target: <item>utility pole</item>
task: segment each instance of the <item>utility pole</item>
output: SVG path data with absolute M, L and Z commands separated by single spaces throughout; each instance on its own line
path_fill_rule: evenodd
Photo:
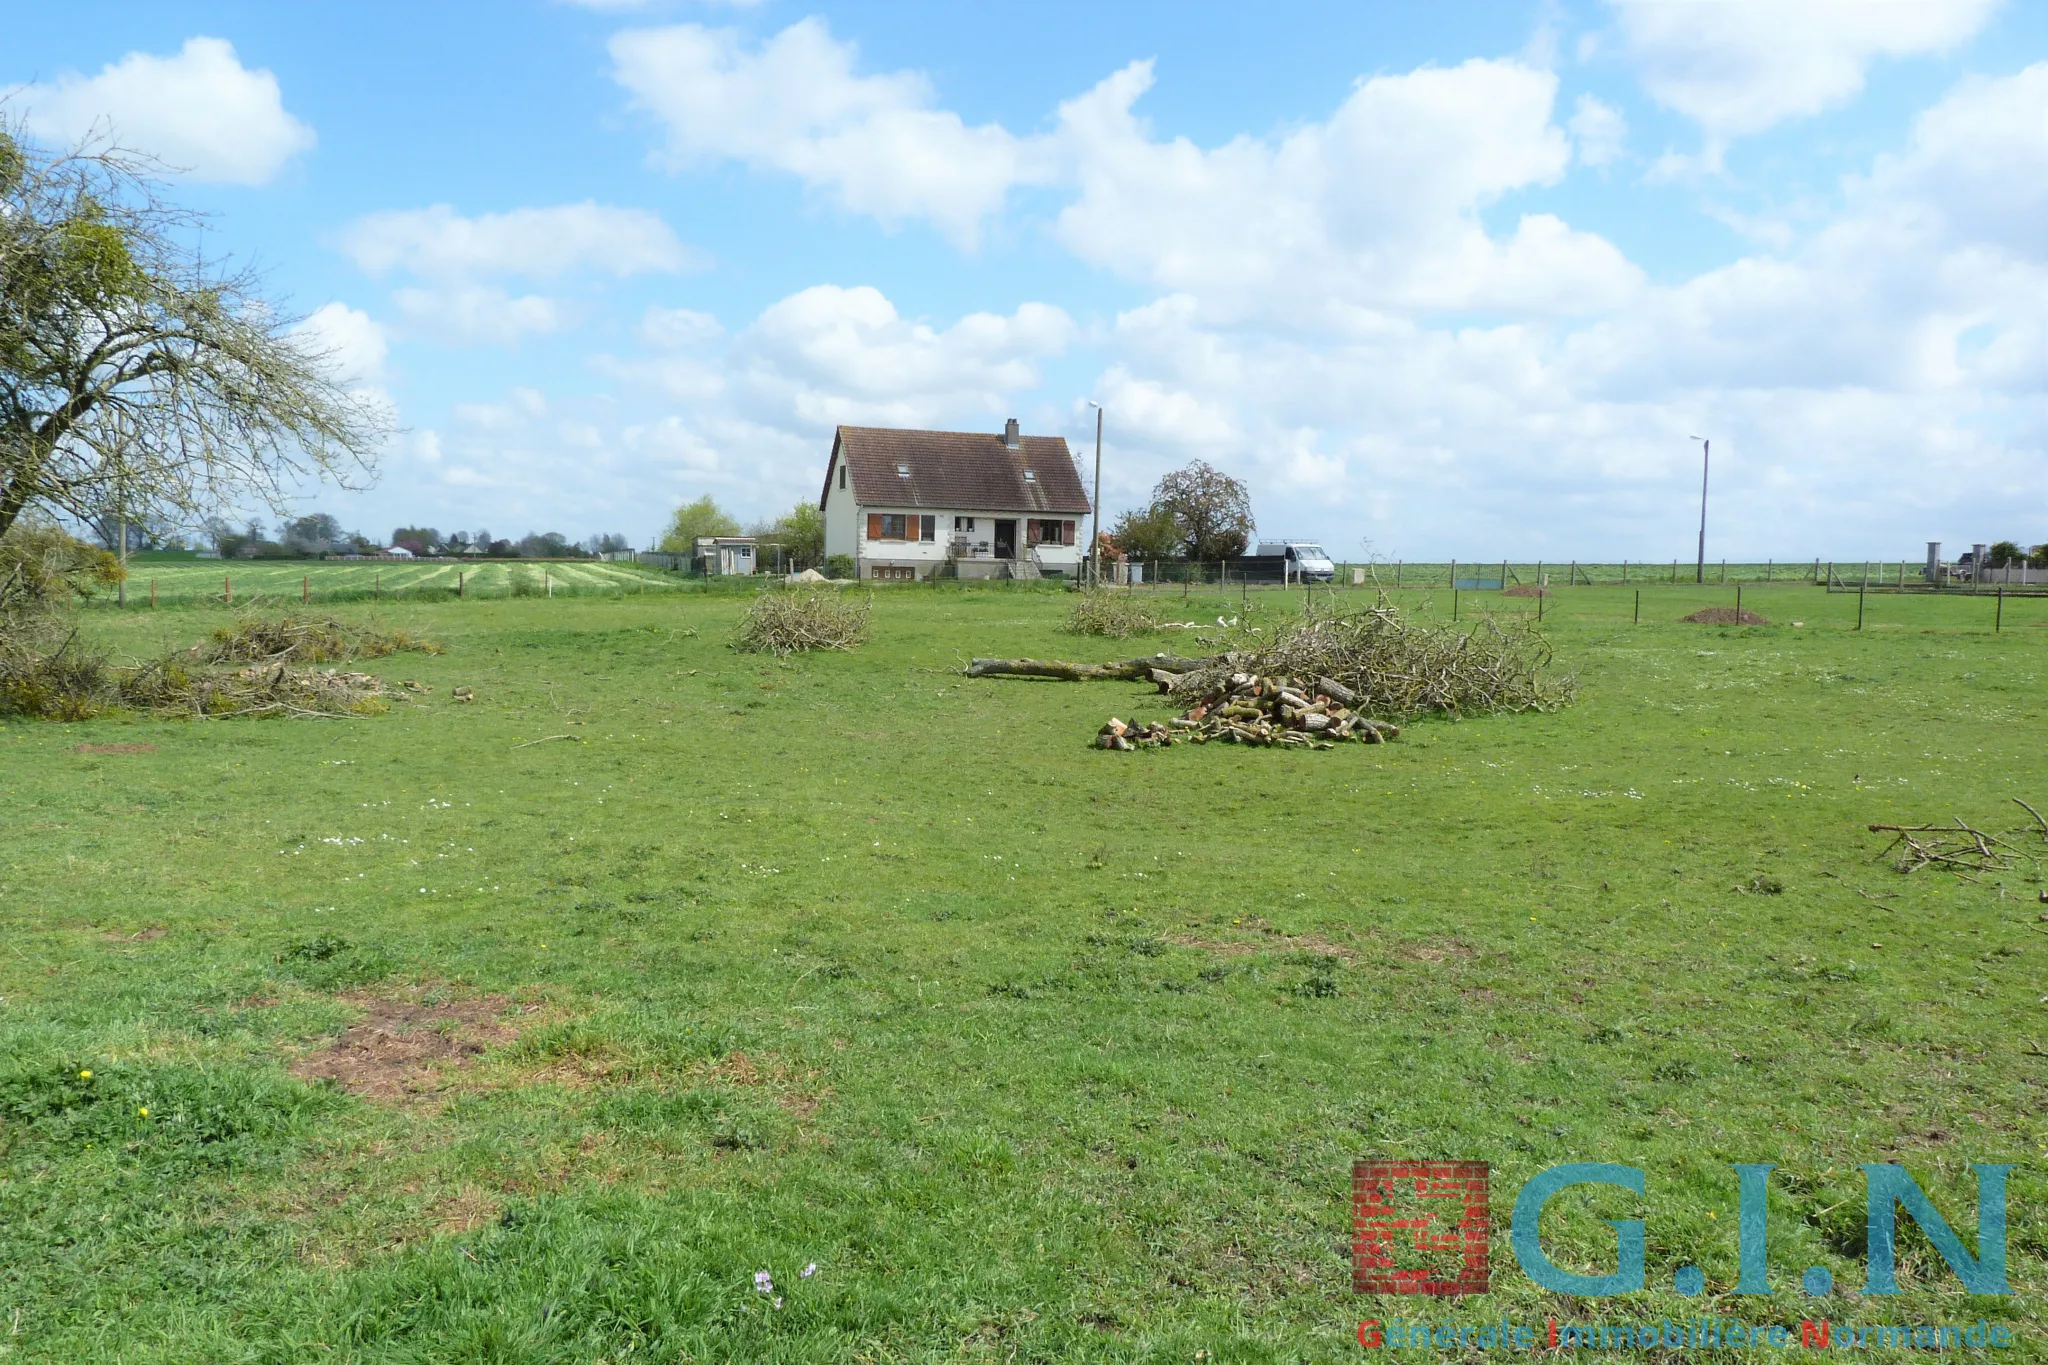
M 1101 487 L 1103 406 L 1093 400 L 1088 401 L 1097 411 L 1096 447 L 1092 520 L 1093 532 L 1091 540 L 1091 574 L 1093 582 L 1099 586 L 1100 581 L 1101 527 Z
M 1710 455 L 1710 439 L 1693 435 L 1690 439 L 1702 442 L 1703 448 L 1702 485 L 1702 497 L 1696 573 L 1696 583 L 1704 584 L 1704 545 L 1706 526 L 1709 463 Z

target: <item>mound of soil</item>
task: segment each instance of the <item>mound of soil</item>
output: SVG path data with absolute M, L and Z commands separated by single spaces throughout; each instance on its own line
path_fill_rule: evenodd
M 1546 597 L 1551 595 L 1546 588 L 1531 584 L 1520 584 L 1507 588 L 1503 592 L 1503 596 L 1523 598 Z
M 1717 625 L 1770 625 L 1770 621 L 1758 614 L 1745 609 L 1740 611 L 1732 608 L 1715 607 L 1698 611 L 1681 619 L 1689 623 Z

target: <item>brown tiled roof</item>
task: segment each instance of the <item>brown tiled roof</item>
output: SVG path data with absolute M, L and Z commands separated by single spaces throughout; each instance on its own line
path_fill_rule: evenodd
M 839 426 L 826 476 L 825 494 L 829 494 L 842 459 L 849 470 L 854 498 L 860 505 L 962 511 L 1088 514 L 1090 503 L 1064 437 L 1021 436 L 1019 450 L 1007 450 L 1002 434 Z

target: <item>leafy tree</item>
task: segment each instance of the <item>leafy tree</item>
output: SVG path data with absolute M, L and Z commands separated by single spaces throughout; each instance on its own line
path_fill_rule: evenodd
M 2036 568 L 2048 568 L 2048 543 L 2033 545 L 2028 554 L 2028 566 Z
M 740 525 L 717 506 L 710 495 L 677 508 L 657 547 L 664 552 L 686 554 L 693 550 L 695 539 L 702 536 L 734 536 L 740 534 Z
M 552 531 L 545 533 L 530 533 L 517 543 L 517 554 L 527 558 L 564 558 L 574 556 L 577 552 L 576 547 L 561 533 Z
M 798 503 L 788 512 L 754 530 L 763 547 L 779 546 L 792 566 L 813 566 L 822 562 L 825 530 L 823 515 L 815 503 L 806 500 Z
M 315 556 L 327 553 L 343 543 L 347 534 L 333 516 L 323 513 L 314 513 L 292 520 L 280 532 L 280 543 L 288 550 L 300 555 Z
M 1185 553 L 1186 543 L 1180 524 L 1170 508 L 1156 502 L 1149 507 L 1129 510 L 1121 515 L 1109 533 L 1104 548 L 1106 553 L 1123 552 L 1138 560 L 1155 560 L 1181 557 Z M 1115 542 L 1113 552 L 1108 542 Z
M 624 535 L 616 533 L 608 533 L 587 538 L 582 545 L 583 550 L 593 555 L 602 555 L 631 550 L 631 544 Z
M 1987 552 L 1987 561 L 1988 567 L 2001 569 L 2009 567 L 2017 567 L 2026 563 L 2027 552 L 2014 542 L 2004 539 L 1989 546 Z
M 437 529 L 429 527 L 407 527 L 401 526 L 392 533 L 391 545 L 406 549 L 416 555 L 427 555 L 433 553 L 442 543 L 442 538 Z
M 1121 549 L 1136 558 L 1184 558 L 1201 561 L 1213 561 L 1243 554 L 1254 527 L 1246 485 L 1200 460 L 1161 478 L 1147 507 L 1124 513 L 1110 534 Z
M 366 476 L 391 425 L 385 409 L 342 384 L 330 353 L 260 294 L 258 277 L 246 270 L 226 270 L 200 253 L 197 216 L 166 203 L 147 162 L 97 143 L 54 155 L 23 139 L 17 124 L 0 118 L 0 534 L 37 505 L 84 520 L 113 506 L 194 516 L 212 506 L 255 499 L 279 510 L 303 478 Z

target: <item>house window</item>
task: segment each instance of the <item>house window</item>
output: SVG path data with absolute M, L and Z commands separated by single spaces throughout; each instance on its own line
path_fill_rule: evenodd
M 922 542 L 935 542 L 936 534 L 936 515 L 924 515 L 919 519 L 920 525 L 918 539 Z
M 954 531 L 959 532 L 973 532 L 976 528 L 976 518 L 956 516 L 954 520 Z
M 838 474 L 838 488 L 843 491 L 847 488 L 847 475 L 845 463 L 840 464 Z
M 907 540 L 911 538 L 910 518 L 908 514 L 892 513 L 869 513 L 868 518 L 868 529 L 867 538 L 871 540 Z
M 1027 522 L 1027 544 L 1040 544 L 1064 545 L 1073 543 L 1072 529 L 1075 523 L 1050 519 L 1033 519 Z
M 1026 469 L 1023 473 L 1023 477 L 1026 482 L 1036 482 L 1035 470 Z

